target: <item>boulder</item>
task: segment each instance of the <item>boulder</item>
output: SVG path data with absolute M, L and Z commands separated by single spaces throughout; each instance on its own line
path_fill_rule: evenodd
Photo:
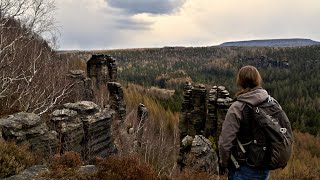
M 17 144 L 28 144 L 32 150 L 33 150 L 47 154 L 47 153 L 52 154 L 56 153 L 58 144 L 58 140 L 55 131 L 50 131 L 47 125 L 37 114 L 21 112 L 16 114 L 11 115 L 5 118 L 0 119 L 0 128 L 2 132 L 2 136 L 4 140 L 13 140 L 17 142 Z
M 44 122 L 41 122 L 40 118 L 38 115 L 30 113 L 20 112 L 21 113 L 14 114 L 9 116 L 5 118 L 0 119 L 0 126 L 2 130 L 2 135 L 4 139 L 9 139 L 16 140 L 19 142 L 21 142 L 29 138 L 31 138 L 38 135 L 42 135 L 46 133 L 48 130 L 48 128 Z
M 226 88 L 223 86 L 218 86 L 218 90 L 220 91 L 224 91 Z
M 78 172 L 81 174 L 91 174 L 96 173 L 98 172 L 98 168 L 94 165 L 87 165 L 85 166 L 81 166 Z
M 68 109 L 58 109 L 60 110 L 55 110 L 52 114 L 53 116 L 58 117 L 62 117 L 64 116 L 69 117 L 73 117 L 77 115 L 77 111 L 72 110 Z
M 39 116 L 35 114 L 31 113 L 21 112 L 16 114 L 7 116 L 8 117 L 2 118 L 0 120 L 0 126 L 8 130 L 17 131 L 22 129 L 26 129 L 34 127 L 40 124 L 41 122 L 41 120 Z
M 27 169 L 20 173 L 20 174 L 9 177 L 4 179 L 5 180 L 31 180 L 36 179 L 37 176 L 41 173 L 48 171 L 48 169 L 46 165 L 35 165 Z
M 63 105 L 65 108 L 77 111 L 79 114 L 79 112 L 82 113 L 88 113 L 97 112 L 99 109 L 98 105 L 94 103 L 91 101 L 78 101 L 80 102 L 72 103 L 67 103 Z
M 192 140 L 192 144 L 190 150 L 183 155 L 185 155 L 184 160 L 185 167 L 186 167 L 196 172 L 202 171 L 203 172 L 207 172 L 210 174 L 218 174 L 219 170 L 218 157 L 215 151 L 212 146 L 212 143 L 202 135 L 196 135 L 194 139 Z

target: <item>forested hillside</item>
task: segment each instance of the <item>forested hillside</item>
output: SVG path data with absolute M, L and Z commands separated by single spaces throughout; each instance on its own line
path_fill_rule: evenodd
M 124 83 L 129 82 L 139 84 L 147 87 L 154 86 L 177 90 L 175 94 L 175 102 L 182 98 L 176 98 L 177 95 L 181 96 L 181 89 L 185 81 L 191 81 L 195 83 L 202 83 L 210 85 L 222 85 L 227 87 L 233 96 L 237 90 L 235 83 L 235 74 L 240 67 L 247 64 L 252 64 L 259 68 L 264 80 L 264 86 L 272 96 L 278 100 L 286 111 L 292 123 L 293 127 L 316 135 L 320 135 L 320 72 L 320 46 L 309 46 L 307 47 L 284 48 L 248 47 L 197 47 L 193 48 L 175 47 L 170 47 L 150 49 L 117 50 L 107 51 L 101 51 L 98 53 L 108 53 L 116 58 L 119 66 L 119 77 Z
M 310 39 L 293 38 L 291 39 L 274 39 L 258 40 L 240 41 L 226 42 L 221 44 L 220 46 L 249 46 L 254 47 L 252 46 L 269 47 L 291 47 L 306 46 L 319 45 L 320 43 L 320 42 L 314 41 Z

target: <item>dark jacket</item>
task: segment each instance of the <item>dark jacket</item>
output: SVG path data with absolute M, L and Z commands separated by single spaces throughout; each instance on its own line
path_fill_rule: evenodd
M 227 167 L 228 165 L 232 147 L 233 147 L 233 143 L 237 137 L 237 133 L 238 133 L 240 128 L 240 124 L 243 119 L 243 111 L 245 107 L 245 102 L 253 106 L 255 106 L 261 103 L 266 100 L 269 96 L 266 90 L 265 90 L 261 88 L 256 88 L 246 93 L 239 95 L 236 99 L 239 101 L 235 101 L 229 108 L 222 126 L 222 130 L 219 139 L 218 145 L 219 149 L 220 163 L 222 167 Z

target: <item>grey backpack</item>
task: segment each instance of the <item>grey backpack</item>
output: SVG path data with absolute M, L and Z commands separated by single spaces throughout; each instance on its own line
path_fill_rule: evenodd
M 267 100 L 257 106 L 253 106 L 246 103 L 248 111 L 244 115 L 244 119 L 249 119 L 249 125 L 252 130 L 250 140 L 249 142 L 241 142 L 241 138 L 237 140 L 237 147 L 238 151 L 236 156 L 231 158 L 236 164 L 236 159 L 242 156 L 247 165 L 257 168 L 266 168 L 272 170 L 280 168 L 284 168 L 289 160 L 292 153 L 293 139 L 293 135 L 291 125 L 289 120 L 287 116 L 278 103 L 278 102 L 269 96 Z

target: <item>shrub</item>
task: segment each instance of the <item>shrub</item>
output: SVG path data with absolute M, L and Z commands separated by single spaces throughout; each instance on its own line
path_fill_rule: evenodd
M 81 159 L 81 155 L 79 153 L 71 151 L 69 151 L 62 155 L 56 154 L 51 160 L 49 166 L 50 169 L 55 170 L 59 169 L 74 168 L 78 168 L 80 167 L 82 163 Z
M 99 161 L 98 163 L 99 171 L 97 175 L 98 180 L 99 179 L 117 179 L 138 180 L 149 180 L 156 179 L 156 174 L 152 167 L 150 165 L 139 160 L 139 158 L 135 156 L 130 156 L 122 157 L 116 156 L 112 156 Z
M 92 179 L 87 176 L 82 174 L 79 174 L 78 171 L 82 163 L 80 154 L 76 152 L 71 151 L 69 152 L 64 153 L 66 154 L 60 155 L 58 154 L 52 157 L 49 163 L 49 172 L 43 173 L 39 179 L 45 178 L 46 179 Z
M 35 164 L 36 161 L 34 156 L 29 150 L 27 146 L 19 146 L 17 145 L 13 142 L 4 142 L 0 141 L 0 179 L 8 177 L 19 173 L 25 169 Z

